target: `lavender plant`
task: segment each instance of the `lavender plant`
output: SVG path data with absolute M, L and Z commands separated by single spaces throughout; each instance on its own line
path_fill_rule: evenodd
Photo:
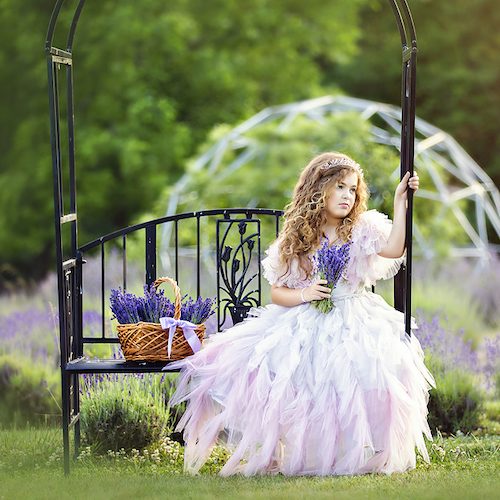
M 485 347 L 485 356 L 486 360 L 483 372 L 486 379 L 486 386 L 487 390 L 496 390 L 496 394 L 497 398 L 500 397 L 500 334 L 498 334 L 493 338 L 486 338 L 484 343 Z
M 142 321 L 146 322 L 159 323 L 161 317 L 173 317 L 175 308 L 174 304 L 169 298 L 165 296 L 164 290 L 158 290 L 152 283 L 151 285 L 144 285 L 144 297 L 138 297 L 119 288 L 111 290 L 110 303 L 110 307 L 113 313 L 112 319 L 116 319 L 120 324 L 135 323 Z M 195 324 L 200 324 L 206 321 L 215 311 L 215 298 L 209 298 L 203 299 L 199 297 L 195 300 L 185 294 L 181 300 L 181 314 L 180 319 L 189 321 Z
M 473 349 L 472 340 L 465 340 L 463 329 L 455 332 L 441 326 L 439 315 L 434 315 L 431 321 L 420 319 L 418 323 L 419 328 L 415 333 L 420 342 L 423 349 L 427 350 L 438 357 L 444 364 L 447 369 L 452 369 L 457 367 L 478 374 L 481 370 L 477 351 Z M 420 310 L 417 311 L 421 314 Z
M 469 373 L 478 377 L 482 387 L 487 393 L 493 394 L 496 388 L 496 380 L 500 367 L 500 334 L 490 337 L 485 337 L 478 349 L 474 349 L 472 341 L 465 338 L 463 329 L 456 331 L 441 326 L 439 316 L 435 314 L 430 322 L 423 318 L 421 309 L 417 309 L 416 314 L 419 328 L 414 332 L 425 352 L 440 360 L 442 373 L 447 373 L 456 369 Z
M 190 296 L 187 301 L 181 305 L 181 319 L 189 321 L 195 324 L 199 324 L 205 321 L 209 316 L 215 312 L 215 309 L 211 309 L 215 300 L 210 298 L 204 299 L 198 297 L 195 302 Z
M 323 244 L 313 257 L 319 278 L 328 280 L 326 286 L 333 290 L 336 286 L 343 270 L 349 261 L 350 241 L 342 245 L 334 245 L 330 247 L 327 238 Z M 312 302 L 313 306 L 322 312 L 327 313 L 335 307 L 332 298 L 326 298 Z
M 83 383 L 80 387 L 82 432 L 84 444 L 91 447 L 97 453 L 105 453 L 109 450 L 117 451 L 121 449 L 128 450 L 135 449 L 140 450 L 172 432 L 173 418 L 177 415 L 166 402 L 174 387 L 174 378 L 167 375 L 160 378 L 142 373 L 131 376 L 120 374 L 83 374 Z

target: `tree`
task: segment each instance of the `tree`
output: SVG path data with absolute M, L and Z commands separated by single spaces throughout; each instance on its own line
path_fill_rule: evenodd
M 417 115 L 443 129 L 455 137 L 496 182 L 500 185 L 500 168 L 498 122 L 497 113 L 500 108 L 500 67 L 498 63 L 500 12 L 496 0 L 413 0 L 411 6 L 416 28 L 419 51 L 417 57 Z M 371 0 L 363 10 L 361 19 L 362 35 L 357 54 L 346 63 L 325 63 L 325 83 L 336 82 L 350 95 L 399 105 L 401 62 L 394 56 L 401 50 L 399 36 L 387 0 Z
M 111 230 L 128 225 L 132 218 L 147 209 L 167 185 L 173 183 L 183 171 L 183 163 L 215 124 L 241 120 L 268 105 L 296 100 L 321 94 L 322 69 L 318 61 L 346 61 L 354 51 L 357 35 L 357 14 L 365 0 L 312 1 L 285 1 L 247 0 L 243 9 L 241 1 L 231 0 L 205 2 L 190 0 L 166 3 L 160 0 L 112 0 L 104 2 L 87 2 L 76 34 L 74 49 L 76 144 L 79 227 L 79 242 L 85 242 Z M 44 38 L 53 1 L 5 0 L 0 3 L 0 36 L 4 71 L 11 70 L 1 79 L 2 112 L 0 141 L 3 153 L 0 180 L 0 259 L 15 274 L 36 279 L 44 275 L 54 264 L 52 189 L 47 97 L 46 63 L 43 52 Z M 69 27 L 69 12 L 63 11 L 60 26 Z M 58 34 L 55 45 L 64 49 L 64 37 Z
M 299 115 L 288 127 L 281 129 L 278 122 L 271 121 L 254 128 L 245 134 L 241 144 L 247 144 L 254 154 L 237 169 L 230 168 L 238 157 L 247 151 L 244 145 L 238 149 L 231 147 L 226 148 L 216 169 L 208 168 L 194 172 L 183 188 L 177 212 L 187 212 L 204 209 L 238 207 L 253 207 L 281 209 L 290 201 L 295 184 L 301 171 L 314 155 L 326 151 L 341 151 L 355 158 L 361 165 L 370 190 L 369 208 L 375 208 L 393 217 L 394 191 L 399 181 L 399 157 L 393 149 L 373 142 L 369 123 L 357 112 L 343 112 L 328 117 L 320 123 Z M 419 226 L 425 239 L 433 246 L 438 255 L 446 256 L 451 242 L 458 244 L 467 242 L 466 236 L 456 223 L 451 210 L 445 211 L 442 221 L 436 216 L 442 208 L 442 204 L 430 202 L 419 205 L 419 210 L 414 213 L 414 220 Z M 202 150 L 206 151 L 224 138 L 232 129 L 228 126 L 219 126 L 214 128 Z M 196 233 L 186 224 L 181 224 L 179 230 L 179 245 L 196 245 Z M 166 187 L 150 218 L 163 216 L 173 187 Z M 202 237 L 215 244 L 215 224 L 203 218 Z M 419 172 L 421 186 L 425 188 L 433 184 L 428 172 Z M 261 233 L 269 235 L 273 234 L 274 221 L 266 220 L 267 227 Z M 188 162 L 188 173 L 193 167 L 193 162 Z M 136 244 L 143 248 L 143 241 Z

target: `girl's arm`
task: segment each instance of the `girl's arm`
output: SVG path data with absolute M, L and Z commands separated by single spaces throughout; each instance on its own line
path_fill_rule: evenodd
M 415 175 L 409 179 L 409 172 L 406 173 L 396 188 L 394 202 L 394 213 L 392 229 L 388 239 L 387 245 L 378 253 L 379 256 L 389 258 L 399 258 L 404 254 L 405 246 L 406 224 L 407 196 L 407 186 L 417 192 L 419 185 L 419 178 L 415 170 Z
M 271 299 L 274 304 L 290 307 L 302 304 L 303 303 L 302 296 L 306 302 L 310 302 L 312 300 L 319 300 L 325 298 L 329 298 L 331 295 L 331 289 L 325 285 L 328 280 L 319 280 L 315 283 L 307 287 L 299 289 L 289 288 L 285 286 L 281 286 L 271 285 Z

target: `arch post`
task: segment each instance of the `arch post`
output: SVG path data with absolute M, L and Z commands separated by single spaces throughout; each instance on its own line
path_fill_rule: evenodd
M 395 16 L 401 39 L 402 51 L 401 111 L 402 109 L 401 128 L 400 167 L 400 180 L 408 172 L 413 176 L 414 158 L 415 120 L 416 98 L 416 69 L 417 43 L 414 22 L 408 4 L 406 0 L 389 0 Z M 405 314 L 405 330 L 408 336 L 411 336 L 411 291 L 412 275 L 413 203 L 413 190 L 408 189 L 406 219 L 406 236 L 405 240 L 406 256 L 406 265 L 401 267 L 394 279 L 394 307 Z

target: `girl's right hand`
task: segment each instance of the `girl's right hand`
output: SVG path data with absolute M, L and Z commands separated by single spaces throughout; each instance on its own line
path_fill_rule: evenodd
M 309 302 L 313 300 L 321 300 L 325 298 L 331 298 L 331 289 L 325 284 L 329 282 L 325 279 L 319 279 L 316 283 L 304 288 L 303 292 L 303 296 L 306 301 Z

